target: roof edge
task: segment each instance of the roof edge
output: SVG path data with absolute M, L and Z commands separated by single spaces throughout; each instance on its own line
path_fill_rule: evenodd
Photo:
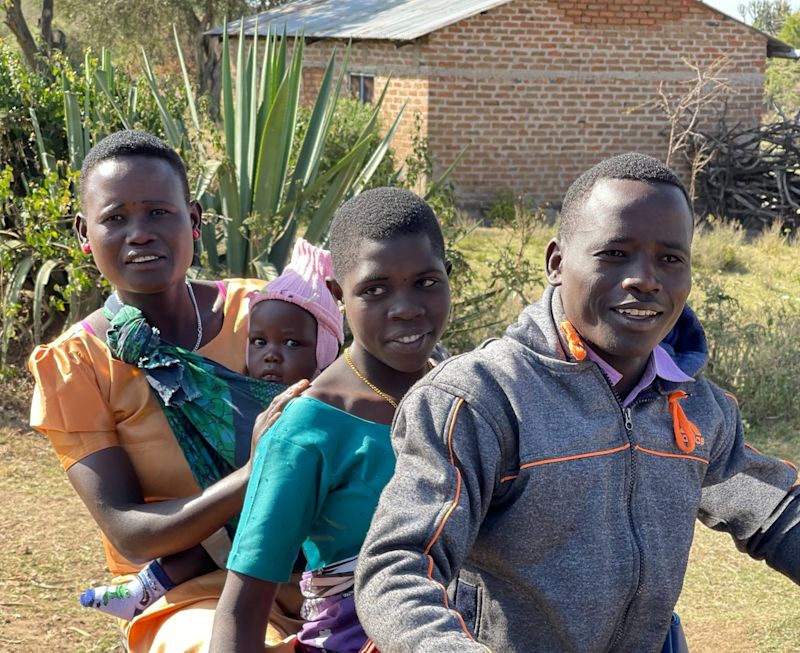
M 495 0 L 470 13 L 465 14 L 446 20 L 426 26 L 424 30 L 408 35 L 401 39 L 388 37 L 376 38 L 341 36 L 333 36 L 321 34 L 309 34 L 304 38 L 344 40 L 379 40 L 397 42 L 410 42 L 449 26 L 509 3 L 515 0 Z M 286 4 L 244 18 L 245 22 L 256 23 L 264 16 L 281 9 L 286 9 Z M 243 20 L 228 22 L 228 36 L 239 36 L 242 30 L 238 28 Z M 224 25 L 205 31 L 203 36 L 213 36 L 222 37 Z M 256 33 L 252 27 L 244 27 L 244 37 L 251 37 Z M 298 37 L 301 31 L 296 29 L 295 31 L 287 31 L 287 36 Z
M 454 24 L 511 2 L 514 0 L 497 0 L 488 5 L 464 15 L 427 26 L 423 31 L 411 34 L 401 39 L 393 38 L 364 38 L 318 34 L 305 35 L 305 39 L 362 40 L 380 40 L 394 42 L 410 42 Z M 771 58 L 779 58 L 795 60 L 800 60 L 800 49 L 796 49 L 791 45 L 709 4 L 703 0 L 694 0 L 694 2 L 726 19 L 734 22 L 763 37 L 767 40 L 766 57 Z M 262 17 L 286 6 L 274 8 L 227 23 L 228 36 L 239 36 L 243 30 L 245 37 L 252 37 L 256 31 L 251 27 L 241 30 L 240 25 L 244 22 L 256 25 Z M 225 25 L 221 25 L 204 32 L 204 36 L 211 36 L 222 37 Z M 290 32 L 287 31 L 287 36 L 296 37 L 301 34 L 301 29 Z

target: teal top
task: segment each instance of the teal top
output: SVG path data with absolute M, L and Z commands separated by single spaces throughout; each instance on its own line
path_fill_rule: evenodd
M 263 580 L 279 583 L 288 581 L 301 546 L 310 571 L 358 555 L 382 491 L 394 472 L 395 459 L 390 442 L 390 427 L 359 418 L 314 398 L 299 397 L 288 404 L 279 419 L 258 443 L 254 456 L 254 465 L 228 564 L 230 570 Z

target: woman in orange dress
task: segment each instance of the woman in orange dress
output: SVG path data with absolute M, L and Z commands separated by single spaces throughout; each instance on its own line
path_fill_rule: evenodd
M 137 572 L 147 561 L 191 550 L 208 560 L 209 573 L 177 585 L 131 620 L 121 622 L 129 652 L 188 653 L 207 649 L 215 608 L 224 580 L 224 564 L 230 544 L 231 523 L 240 512 L 250 471 L 250 431 L 244 446 L 237 446 L 238 460 L 211 464 L 217 472 L 200 475 L 194 458 L 176 436 L 173 409 L 144 357 L 124 362 L 119 355 L 129 344 L 121 336 L 113 354 L 107 339 L 114 319 L 107 310 L 99 309 L 50 344 L 35 348 L 28 365 L 36 380 L 30 424 L 49 438 L 72 484 L 100 528 L 110 570 L 118 582 Z M 247 293 L 264 285 L 260 280 L 187 281 L 202 213 L 197 201 L 190 201 L 185 169 L 178 155 L 162 141 L 144 132 L 124 131 L 105 138 L 87 155 L 81 173 L 82 209 L 74 223 L 84 251 L 91 252 L 99 270 L 113 287 L 116 305 L 136 308 L 156 341 L 189 360 L 209 361 L 227 372 L 244 373 L 247 329 Z M 286 585 L 283 604 L 266 638 L 277 646 L 300 625 L 290 617 L 301 603 L 294 585 Z M 306 386 L 291 387 L 260 419 L 256 433 L 263 433 L 287 400 Z

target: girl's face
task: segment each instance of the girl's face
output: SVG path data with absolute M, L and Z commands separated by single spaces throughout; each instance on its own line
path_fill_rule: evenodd
M 279 300 L 266 300 L 255 304 L 250 311 L 248 340 L 247 367 L 250 376 L 288 385 L 304 379 L 312 379 L 317 368 L 316 358 L 317 328 L 316 319 L 307 311 L 294 304 Z
M 358 259 L 345 275 L 341 283 L 341 292 L 349 325 L 354 337 L 354 344 L 362 348 L 374 358 L 393 369 L 405 373 L 415 373 L 426 369 L 427 361 L 446 324 L 450 307 L 450 292 L 445 262 L 433 250 L 429 237 L 424 234 L 412 234 L 398 237 L 388 241 L 367 240 L 360 243 Z
M 159 158 L 136 155 L 105 160 L 91 170 L 85 185 L 82 212 L 76 217 L 76 229 L 82 240 L 88 239 L 95 262 L 101 273 L 125 296 L 162 292 L 177 282 L 182 283 L 193 258 L 192 228 L 199 226 L 202 210 L 197 202 L 186 202 L 181 178 L 169 163 Z

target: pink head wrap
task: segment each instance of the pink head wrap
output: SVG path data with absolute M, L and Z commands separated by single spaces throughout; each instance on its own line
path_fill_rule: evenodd
M 249 310 L 259 302 L 269 300 L 279 300 L 295 304 L 312 314 L 318 325 L 317 332 L 316 359 L 318 371 L 323 370 L 335 360 L 344 339 L 343 328 L 343 318 L 336 301 L 325 283 L 325 279 L 333 274 L 332 258 L 330 252 L 315 246 L 300 237 L 295 243 L 291 259 L 281 275 L 272 281 L 261 291 L 256 291 L 249 294 Z

